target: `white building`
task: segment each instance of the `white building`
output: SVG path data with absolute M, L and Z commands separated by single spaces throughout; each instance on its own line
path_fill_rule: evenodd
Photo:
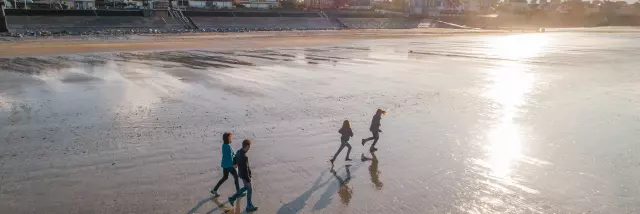
M 277 0 L 242 0 L 237 2 L 240 4 L 244 5 L 247 8 L 257 8 L 261 9 L 278 8 L 280 7 L 280 2 Z

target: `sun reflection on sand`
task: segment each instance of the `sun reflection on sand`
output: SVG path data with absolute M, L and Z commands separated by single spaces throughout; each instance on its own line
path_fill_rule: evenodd
M 497 65 L 490 70 L 488 79 L 489 85 L 487 91 L 483 94 L 497 104 L 496 117 L 495 123 L 487 133 L 487 157 L 486 164 L 491 170 L 492 176 L 505 179 L 511 174 L 512 164 L 521 157 L 522 139 L 522 132 L 520 126 L 514 122 L 519 113 L 519 108 L 527 102 L 526 95 L 531 92 L 535 84 L 535 76 L 530 70 L 530 65 L 517 61 L 500 61 Z M 547 35 L 537 34 L 526 34 L 522 35 L 513 35 L 502 37 L 491 37 L 487 44 L 491 47 L 489 54 L 503 58 L 515 60 L 531 58 L 538 56 L 548 43 Z
M 540 55 L 550 42 L 549 34 L 521 34 L 517 35 L 511 35 L 500 37 L 487 37 L 487 45 L 488 50 L 487 54 L 491 57 L 512 60 L 518 60 L 536 57 Z
M 535 80 L 533 74 L 529 73 L 527 68 L 520 63 L 509 62 L 491 72 L 493 76 L 490 77 L 491 85 L 485 95 L 498 104 L 496 123 L 487 133 L 488 145 L 486 146 L 489 158 L 487 162 L 492 171 L 493 176 L 504 178 L 509 176 L 513 162 L 521 156 L 521 149 L 522 143 L 520 126 L 513 122 L 518 115 L 519 107 L 526 102 L 524 95 L 530 92 L 533 86 Z

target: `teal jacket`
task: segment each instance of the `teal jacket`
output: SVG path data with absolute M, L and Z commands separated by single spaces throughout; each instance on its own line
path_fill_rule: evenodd
M 224 168 L 233 168 L 233 160 L 235 155 L 231 146 L 229 145 L 231 144 L 223 144 L 222 147 L 222 154 L 221 167 Z

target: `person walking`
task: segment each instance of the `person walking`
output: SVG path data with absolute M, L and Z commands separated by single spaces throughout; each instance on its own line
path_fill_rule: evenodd
M 233 176 L 234 182 L 236 188 L 236 192 L 240 190 L 239 186 L 238 175 L 235 168 L 234 159 L 234 153 L 231 144 L 232 133 L 227 132 L 223 134 L 222 157 L 221 162 L 221 166 L 223 170 L 223 176 L 218 182 L 214 188 L 210 191 L 214 198 L 218 197 L 219 195 L 217 191 L 222 184 L 228 179 L 228 175 L 230 174 Z
M 335 160 L 344 147 L 347 147 L 347 152 L 345 160 L 347 161 L 351 161 L 351 159 L 349 158 L 352 147 L 351 146 L 348 142 L 351 137 L 353 136 L 353 132 L 350 126 L 350 122 L 349 120 L 345 120 L 339 132 L 342 136 L 341 137 L 341 144 L 339 148 L 330 161 L 332 165 L 333 164 Z
M 246 190 L 247 198 L 247 204 L 246 211 L 251 212 L 255 211 L 259 208 L 253 205 L 252 200 L 252 187 L 251 180 L 252 176 L 249 162 L 247 154 L 251 146 L 252 142 L 247 139 L 242 142 L 242 148 L 236 152 L 236 156 L 235 158 L 238 169 L 239 175 L 243 182 L 243 186 L 237 193 L 232 196 L 228 198 L 231 205 L 233 206 L 236 199 L 242 195 Z
M 370 147 L 370 151 L 377 151 L 377 147 L 376 149 L 375 146 L 377 143 L 379 139 L 379 133 L 383 131 L 380 128 L 381 124 L 380 123 L 381 117 L 386 114 L 386 111 L 385 111 L 381 109 L 378 109 L 373 117 L 371 124 L 370 129 L 373 135 L 372 137 L 366 139 L 362 139 L 362 145 L 364 146 L 366 142 L 371 141 L 369 140 L 374 140 L 374 141 Z

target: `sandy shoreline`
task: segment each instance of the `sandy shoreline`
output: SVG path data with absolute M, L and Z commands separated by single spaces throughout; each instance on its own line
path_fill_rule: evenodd
M 180 50 L 202 48 L 230 49 L 307 46 L 322 45 L 367 39 L 404 38 L 422 36 L 434 36 L 468 34 L 507 33 L 507 31 L 497 30 L 468 30 L 429 28 L 427 29 L 407 29 L 395 30 L 391 29 L 379 30 L 347 30 L 335 31 L 259 32 L 237 33 L 196 33 L 186 34 L 140 35 L 116 37 L 106 37 L 102 38 L 74 36 L 39 38 L 14 39 L 9 41 L 0 42 L 0 57 L 47 55 L 105 52 L 132 51 L 171 50 Z M 312 41 L 308 37 L 313 37 Z

